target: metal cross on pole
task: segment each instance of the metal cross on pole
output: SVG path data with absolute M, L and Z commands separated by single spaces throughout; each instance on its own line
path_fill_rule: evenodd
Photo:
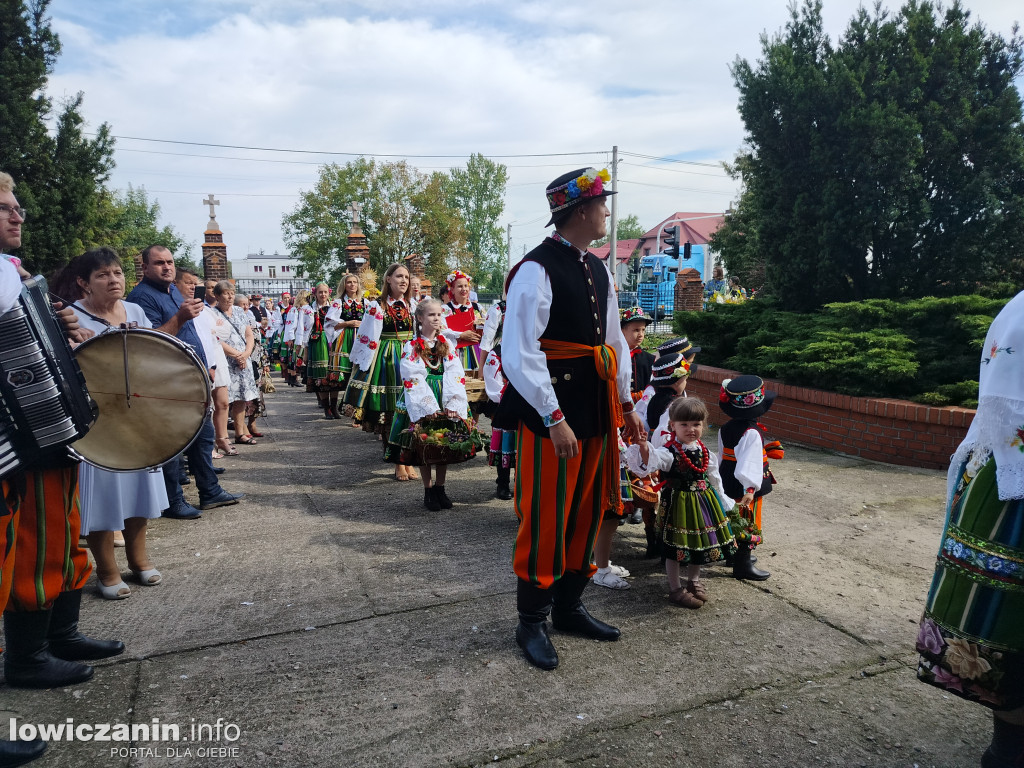
M 205 200 L 204 198 L 203 204 L 209 206 L 210 212 L 210 218 L 213 219 L 215 218 L 215 206 L 219 205 L 220 201 L 214 199 L 214 196 L 211 192 Z

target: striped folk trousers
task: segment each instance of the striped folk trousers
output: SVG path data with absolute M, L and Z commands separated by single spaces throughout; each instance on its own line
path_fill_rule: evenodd
M 49 609 L 60 592 L 83 588 L 91 572 L 91 565 L 86 552 L 79 546 L 80 514 L 77 483 L 78 466 L 15 473 L 0 482 L 0 554 L 4 559 L 0 567 L 0 606 L 6 606 L 7 611 L 24 612 Z
M 547 590 L 567 571 L 592 575 L 597 569 L 592 563 L 594 545 L 607 504 L 602 503 L 601 486 L 607 437 L 595 437 L 580 441 L 580 453 L 572 460 L 556 456 L 552 441 L 520 425 L 517 436 L 517 469 L 514 498 L 519 525 L 515 546 L 513 565 L 518 578 Z

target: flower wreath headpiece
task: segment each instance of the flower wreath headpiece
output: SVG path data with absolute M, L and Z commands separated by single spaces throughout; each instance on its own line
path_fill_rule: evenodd
M 462 278 L 466 279 L 469 283 L 473 283 L 471 277 L 457 268 L 447 275 L 446 280 L 447 285 L 451 288 L 458 279 Z
M 637 321 L 643 321 L 648 324 L 653 322 L 653 318 L 645 313 L 642 307 L 638 306 L 634 306 L 620 310 L 620 324 L 624 325 L 630 322 Z

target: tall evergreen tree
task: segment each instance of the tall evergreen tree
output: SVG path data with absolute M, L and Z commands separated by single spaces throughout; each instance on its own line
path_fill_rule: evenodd
M 103 187 L 113 166 L 113 142 L 108 125 L 101 125 L 94 140 L 83 135 L 83 120 L 80 113 L 82 93 L 62 104 L 55 117 L 53 135 L 47 131 L 47 123 L 54 115 L 51 101 L 44 90 L 61 46 L 46 14 L 50 0 L 0 0 L 0 169 L 15 177 L 18 200 L 28 210 L 29 221 L 24 228 L 21 256 L 29 268 L 41 272 L 53 271 L 93 242 L 99 222 Z
M 740 59 L 732 67 L 749 145 L 736 162 L 746 189 L 736 218 L 727 221 L 718 237 L 726 263 L 751 256 L 745 248 L 756 242 L 764 260 L 770 289 L 792 307 L 806 309 L 836 300 L 949 294 L 973 290 L 994 280 L 1024 282 L 1019 255 L 1024 249 L 1024 138 L 1020 97 L 1013 80 L 1022 70 L 1022 39 L 1015 33 L 1008 41 L 970 22 L 969 13 L 956 1 L 947 11 L 926 0 L 911 0 L 896 14 L 860 9 L 835 47 L 823 32 L 821 1 L 808 0 L 790 7 L 790 19 L 780 36 L 762 38 L 762 59 L 753 66 Z

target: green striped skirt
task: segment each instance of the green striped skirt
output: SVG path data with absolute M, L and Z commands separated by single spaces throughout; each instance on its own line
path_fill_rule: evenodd
M 345 404 L 355 408 L 355 417 L 363 423 L 364 429 L 380 432 L 386 436 L 390 431 L 390 424 L 398 401 L 404 389 L 400 369 L 400 361 L 404 343 L 412 338 L 412 331 L 394 333 L 382 333 L 377 352 L 368 371 L 358 369 L 353 372 L 345 392 Z
M 1013 709 L 1024 705 L 1024 512 L 1024 500 L 1000 501 L 997 493 L 995 461 L 991 456 L 973 478 L 966 472 L 970 459 L 958 469 L 957 487 L 950 501 L 935 571 L 915 647 L 920 654 L 918 677 L 923 681 L 997 710 Z

